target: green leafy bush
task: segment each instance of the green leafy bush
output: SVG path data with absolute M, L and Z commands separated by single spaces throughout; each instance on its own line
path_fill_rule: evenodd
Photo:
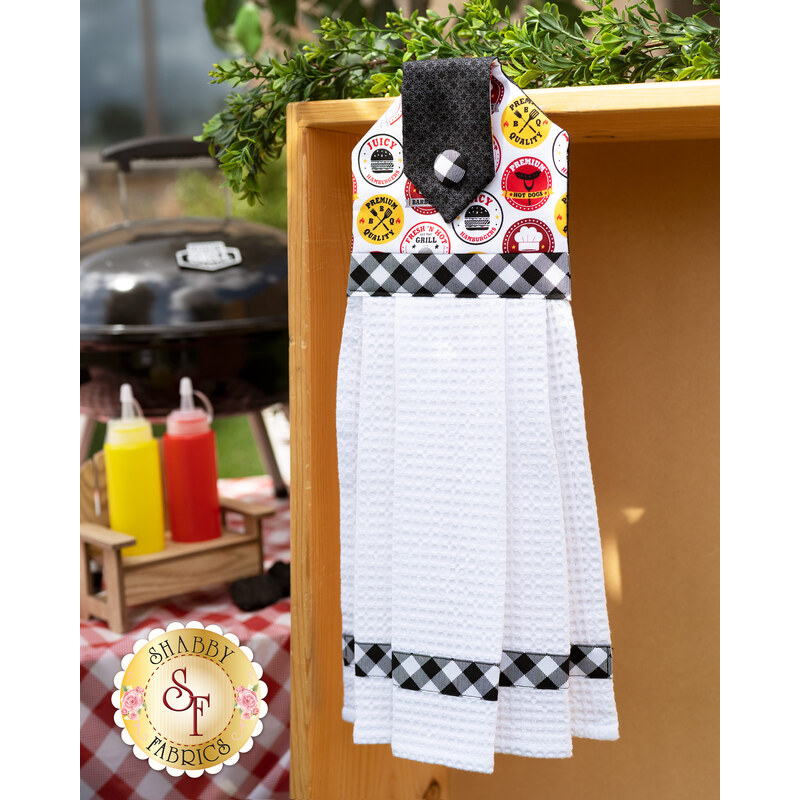
M 344 18 L 322 18 L 317 42 L 299 45 L 281 59 L 271 58 L 261 61 L 251 57 L 217 66 L 210 74 L 216 83 L 229 82 L 235 89 L 227 98 L 225 108 L 206 123 L 199 139 L 209 142 L 211 152 L 217 154 L 230 187 L 251 205 L 260 199 L 259 177 L 267 163 L 277 158 L 285 145 L 286 105 L 298 101 L 399 95 L 403 65 L 407 60 L 496 55 L 503 61 L 505 72 L 523 88 L 591 85 L 718 78 L 720 73 L 720 30 L 702 19 L 710 12 L 719 15 L 719 2 L 693 1 L 704 9 L 685 18 L 667 10 L 663 18 L 652 0 L 631 3 L 620 12 L 609 0 L 587 0 L 588 8 L 571 24 L 555 3 L 526 7 L 522 18 L 512 22 L 509 10 L 499 11 L 490 0 L 469 0 L 460 14 L 452 4 L 446 17 L 431 11 L 404 16 L 402 12 L 387 12 L 385 26 L 380 27 L 364 19 L 359 25 Z

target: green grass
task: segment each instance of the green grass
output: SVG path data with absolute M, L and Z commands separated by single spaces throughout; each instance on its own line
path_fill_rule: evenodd
M 250 424 L 246 416 L 231 416 L 217 419 L 211 424 L 216 436 L 219 478 L 234 478 L 265 474 L 265 469 L 260 459 L 251 432 Z M 97 426 L 90 450 L 91 455 L 103 448 L 106 426 L 102 423 Z M 153 425 L 153 432 L 156 437 L 164 436 L 165 425 Z
M 279 159 L 268 163 L 264 173 L 259 176 L 258 182 L 260 187 L 262 203 L 251 206 L 233 196 L 232 203 L 232 217 L 268 225 L 285 230 L 287 222 L 286 167 L 285 157 L 283 154 Z M 225 216 L 225 204 L 224 193 L 221 189 L 224 180 L 221 172 L 217 171 L 211 173 L 192 170 L 181 170 L 176 178 L 175 193 L 185 216 L 219 217 Z
M 212 426 L 217 436 L 217 444 L 219 477 L 224 478 L 243 477 L 264 474 L 265 468 L 260 459 L 251 431 L 251 426 L 246 416 L 234 416 L 217 419 L 213 422 Z

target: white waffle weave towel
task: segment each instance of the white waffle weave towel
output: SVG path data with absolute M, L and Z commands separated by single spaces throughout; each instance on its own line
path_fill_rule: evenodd
M 354 722 L 355 743 L 390 743 L 396 756 L 480 772 L 492 772 L 494 752 L 546 758 L 570 757 L 573 735 L 605 740 L 619 737 L 610 668 L 610 643 L 597 516 L 585 431 L 582 392 L 570 303 L 532 295 L 524 298 L 356 297 L 349 298 L 340 355 L 337 413 L 341 497 L 342 611 L 345 657 L 343 718 Z

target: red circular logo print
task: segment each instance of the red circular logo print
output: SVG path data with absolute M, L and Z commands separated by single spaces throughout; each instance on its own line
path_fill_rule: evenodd
M 406 206 L 411 208 L 416 212 L 423 215 L 429 215 L 437 213 L 435 207 L 429 204 L 411 181 L 407 180 L 405 187 Z
M 554 238 L 552 232 L 544 223 L 537 219 L 530 218 L 517 221 L 506 232 L 503 244 L 503 252 L 514 253 L 524 253 L 553 252 L 554 246 Z
M 501 161 L 501 151 L 499 143 L 496 137 L 493 135 L 493 148 L 494 166 L 495 174 L 499 168 Z
M 427 222 L 417 224 L 408 231 L 403 238 L 400 247 L 402 253 L 450 253 L 450 239 L 446 231 L 438 224 Z
M 493 74 L 491 77 L 491 93 L 490 97 L 491 109 L 491 113 L 494 113 L 498 110 L 504 95 L 504 88 L 502 83 Z
M 503 197 L 514 208 L 525 211 L 535 210 L 546 204 L 553 191 L 552 184 L 552 178 L 549 168 L 540 160 L 533 157 L 522 157 L 511 162 L 504 172 L 501 183 Z

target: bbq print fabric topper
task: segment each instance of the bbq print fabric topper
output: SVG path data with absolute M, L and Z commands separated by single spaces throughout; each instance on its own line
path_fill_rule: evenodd
M 352 168 L 354 180 L 353 235 L 353 252 L 424 253 L 519 252 L 518 232 L 522 228 L 532 228 L 541 233 L 536 252 L 568 253 L 566 211 L 568 134 L 545 115 L 503 72 L 496 60 L 491 69 L 491 118 L 495 177 L 451 223 L 447 223 L 404 173 L 403 157 L 402 102 L 398 97 L 371 131 L 363 137 L 353 152 Z M 424 222 L 430 224 L 428 229 L 418 227 Z

